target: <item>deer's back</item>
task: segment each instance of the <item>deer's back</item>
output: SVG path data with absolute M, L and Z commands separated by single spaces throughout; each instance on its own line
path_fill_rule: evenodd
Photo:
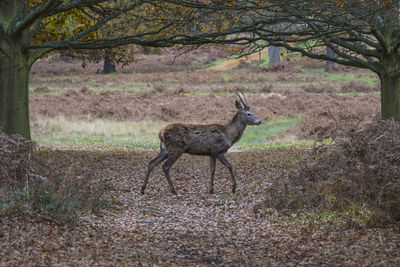
M 205 125 L 179 124 L 170 124 L 162 129 L 159 134 L 160 141 L 169 150 L 178 150 L 182 152 L 197 155 L 215 155 L 226 151 L 230 148 L 231 144 L 226 135 L 226 131 L 225 126 L 217 124 Z

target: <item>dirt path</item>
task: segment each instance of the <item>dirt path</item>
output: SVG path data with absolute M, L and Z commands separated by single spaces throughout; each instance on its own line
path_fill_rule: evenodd
M 146 266 L 159 265 L 163 266 L 212 265 L 243 265 L 250 266 L 311 264 L 320 265 L 397 265 L 400 261 L 400 237 L 397 229 L 344 229 L 328 221 L 311 222 L 292 215 L 287 217 L 272 210 L 255 213 L 254 206 L 264 199 L 269 183 L 288 174 L 291 164 L 287 159 L 297 158 L 305 152 L 297 150 L 287 151 L 272 151 L 229 153 L 228 158 L 235 167 L 235 172 L 238 182 L 238 192 L 234 196 L 230 192 L 231 184 L 226 170 L 218 163 L 216 171 L 215 195 L 207 195 L 208 177 L 208 158 L 183 156 L 171 170 L 171 175 L 179 196 L 170 195 L 164 176 L 159 168 L 152 174 L 145 196 L 138 192 L 149 160 L 156 155 L 156 151 L 138 152 L 67 152 L 62 153 L 80 153 L 87 167 L 97 171 L 96 176 L 107 184 L 109 196 L 112 200 L 109 208 L 104 214 L 85 216 L 77 226 L 58 226 L 44 222 L 28 222 L 17 219 L 0 221 L 0 251 L 1 265 L 49 265 L 108 266 L 113 265 Z M 87 153 L 97 153 L 95 162 L 87 160 Z
M 215 71 L 225 71 L 233 69 L 239 65 L 241 61 L 248 63 L 252 62 L 253 61 L 257 61 L 261 60 L 261 58 L 266 56 L 268 55 L 268 51 L 269 50 L 265 49 L 263 51 L 256 53 L 251 54 L 247 56 L 240 58 L 234 58 L 226 60 L 222 63 L 215 66 L 211 66 L 206 70 Z

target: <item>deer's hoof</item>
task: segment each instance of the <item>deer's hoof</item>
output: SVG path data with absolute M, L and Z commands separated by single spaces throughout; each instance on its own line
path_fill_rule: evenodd
M 142 187 L 140 192 L 142 193 L 140 194 L 144 194 L 145 188 Z
M 172 189 L 171 192 L 172 194 L 177 195 L 177 193 L 175 189 Z
M 209 194 L 213 194 L 214 192 L 213 188 L 212 190 L 211 188 L 209 191 Z
M 236 191 L 236 185 L 237 184 L 233 185 L 232 189 L 232 193 L 235 193 Z

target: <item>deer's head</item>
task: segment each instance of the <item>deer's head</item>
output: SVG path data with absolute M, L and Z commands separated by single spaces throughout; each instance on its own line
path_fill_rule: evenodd
M 238 115 L 240 119 L 244 124 L 249 125 L 257 125 L 261 124 L 261 122 L 251 111 L 250 113 L 250 108 L 246 97 L 241 91 L 241 93 L 243 96 L 245 101 L 243 101 L 243 100 L 239 94 L 236 94 L 239 96 L 240 100 L 241 101 L 236 100 L 235 103 L 236 107 L 238 110 Z

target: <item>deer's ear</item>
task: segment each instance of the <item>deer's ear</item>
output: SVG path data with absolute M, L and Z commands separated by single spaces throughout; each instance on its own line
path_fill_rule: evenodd
M 243 104 L 244 103 L 242 103 L 237 100 L 236 99 L 235 104 L 237 109 L 244 109 L 245 108 Z

